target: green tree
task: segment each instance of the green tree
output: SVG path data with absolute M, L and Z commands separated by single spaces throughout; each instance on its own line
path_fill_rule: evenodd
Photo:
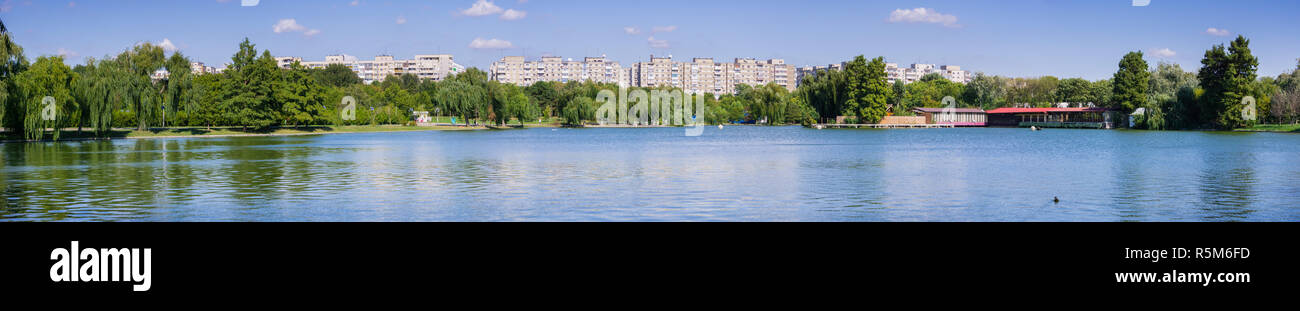
M 868 64 L 863 56 L 859 55 L 844 68 L 848 76 L 848 99 L 846 106 L 859 117 L 860 122 L 867 123 L 877 123 L 886 115 L 888 100 L 892 94 L 892 90 L 886 80 L 885 65 L 883 57 L 874 58 Z
M 1007 106 L 1007 88 L 1006 90 L 1007 79 L 999 76 L 988 76 L 981 73 L 976 73 L 974 78 L 966 86 L 962 97 L 967 104 L 986 110 Z
M 42 56 L 27 70 L 19 74 L 15 78 L 17 86 L 22 92 L 18 95 L 25 109 L 22 132 L 28 140 L 39 140 L 44 134 L 46 128 L 53 128 L 52 139 L 58 140 L 61 126 L 68 124 L 69 116 L 76 116 L 76 103 L 71 91 L 76 76 L 69 67 L 65 65 L 62 56 Z M 48 120 L 43 117 L 43 109 L 53 108 L 54 120 Z M 46 97 L 51 97 L 56 101 L 54 105 L 48 108 L 42 100 Z
M 1249 40 L 1239 35 L 1226 49 L 1223 45 L 1217 45 L 1206 51 L 1198 76 L 1205 94 L 1201 97 L 1201 121 L 1207 125 L 1222 129 L 1228 129 L 1248 126 L 1254 122 L 1242 118 L 1242 97 L 1250 95 L 1257 95 L 1251 85 L 1256 79 L 1258 60 L 1252 54 L 1249 48 Z
M 1068 78 L 1060 81 L 1057 91 L 1057 98 L 1063 102 L 1074 104 L 1079 104 L 1090 103 L 1093 98 L 1092 93 L 1092 83 L 1086 80 L 1079 78 Z
M 7 128 L 14 130 L 21 131 L 25 116 L 22 112 L 26 110 L 15 83 L 14 78 L 29 66 L 28 61 L 24 56 L 22 47 L 12 42 L 12 35 L 4 25 L 0 20 L 0 128 Z M 10 111 L 15 113 L 8 113 Z
M 352 69 L 343 64 L 328 64 L 325 68 L 312 71 L 312 75 L 318 81 L 323 84 L 339 88 L 346 87 L 355 84 L 360 84 L 364 82 Z
M 1141 51 L 1128 52 L 1119 63 L 1119 69 L 1114 75 L 1112 82 L 1113 89 L 1112 100 L 1118 109 L 1127 114 L 1140 107 L 1147 107 L 1148 100 L 1147 95 L 1150 84 L 1150 73 L 1146 62 Z

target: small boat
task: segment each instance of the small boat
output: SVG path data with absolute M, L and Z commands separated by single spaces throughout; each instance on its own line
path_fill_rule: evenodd
M 1031 131 L 1038 131 L 1042 129 L 1036 126 L 1031 126 Z

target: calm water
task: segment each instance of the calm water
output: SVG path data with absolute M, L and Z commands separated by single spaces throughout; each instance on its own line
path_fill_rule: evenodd
M 729 127 L 723 130 L 708 127 L 703 137 L 684 137 L 682 129 L 537 129 L 498 131 L 347 134 L 312 136 L 139 140 L 0 144 L 1 219 L 23 221 L 739 221 L 1300 221 L 1300 135 L 1089 130 L 961 129 L 895 130 L 814 130 L 797 127 Z

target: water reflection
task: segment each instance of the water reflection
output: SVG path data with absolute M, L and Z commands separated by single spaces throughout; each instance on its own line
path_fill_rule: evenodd
M 1300 135 L 1072 130 L 1030 131 L 1014 129 L 874 130 L 811 130 L 794 127 L 731 127 L 699 137 L 683 137 L 678 129 L 547 129 L 469 132 L 425 132 L 276 137 L 134 140 L 0 144 L 0 219 L 47 221 L 454 221 L 567 220 L 940 221 L 1296 221 L 1300 216 L 1300 168 L 1290 163 L 1300 152 Z

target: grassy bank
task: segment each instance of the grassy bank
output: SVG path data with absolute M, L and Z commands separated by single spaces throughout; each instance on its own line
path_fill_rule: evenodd
M 1250 127 L 1237 129 L 1234 131 L 1253 132 L 1279 132 L 1300 133 L 1300 124 L 1260 124 Z
M 160 138 L 261 136 L 313 135 L 343 133 L 407 132 L 413 131 L 450 130 L 481 130 L 485 127 L 439 126 L 364 125 L 366 126 L 322 126 L 300 127 L 287 127 L 263 129 L 245 129 L 233 127 L 194 128 L 190 127 L 180 128 L 152 128 L 147 130 L 125 129 L 114 129 L 107 134 L 107 139 L 137 139 Z M 79 132 L 74 129 L 65 129 L 61 131 L 59 140 L 76 140 L 99 139 L 90 131 Z M 0 142 L 20 142 L 25 140 L 14 133 L 8 132 L 0 132 Z M 48 139 L 49 135 L 44 136 Z

